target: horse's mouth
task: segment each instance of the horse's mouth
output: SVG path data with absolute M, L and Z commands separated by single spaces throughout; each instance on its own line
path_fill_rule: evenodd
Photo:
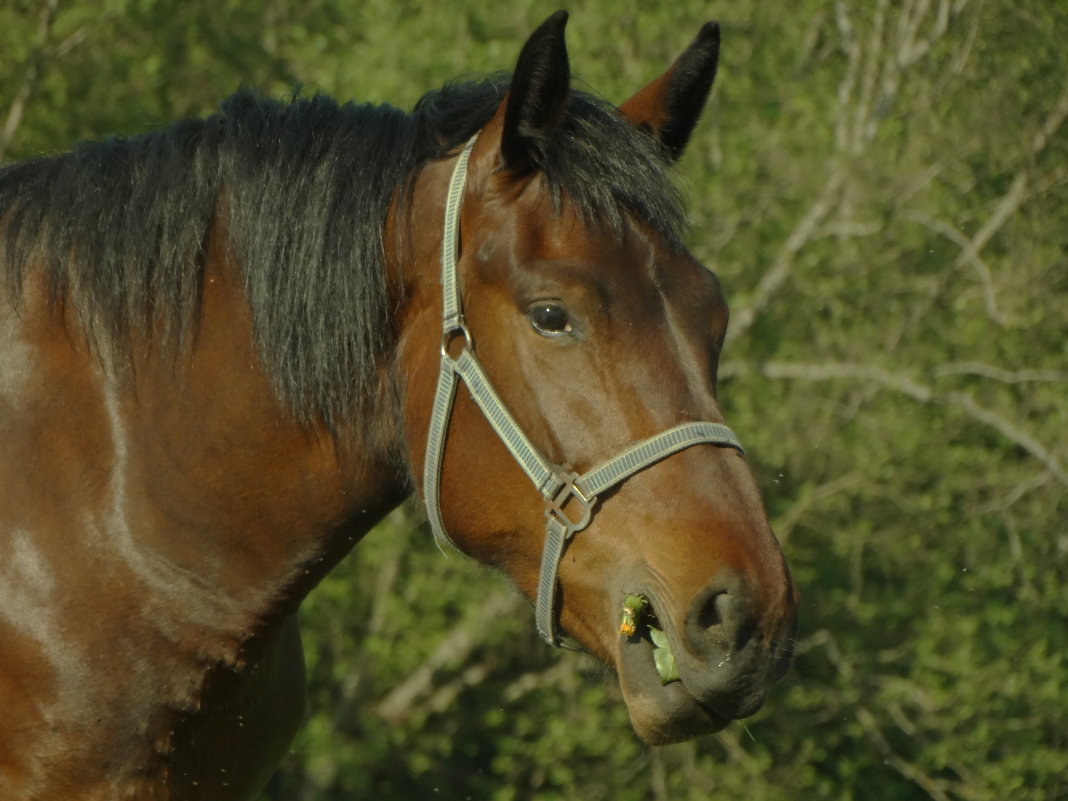
M 699 701 L 687 688 L 684 681 L 676 678 L 668 679 L 654 657 L 655 646 L 648 635 L 647 624 L 632 636 L 620 635 L 617 668 L 621 687 L 633 727 L 641 739 L 649 745 L 663 745 L 687 740 L 721 730 L 731 722 L 730 718 L 721 716 Z

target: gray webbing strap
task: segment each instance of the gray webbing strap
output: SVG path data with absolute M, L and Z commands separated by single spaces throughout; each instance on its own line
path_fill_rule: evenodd
M 435 540 L 443 550 L 444 543 L 452 544 L 443 523 L 440 504 L 440 474 L 444 456 L 445 441 L 456 389 L 456 375 L 453 361 L 447 351 L 450 336 L 459 332 L 469 341 L 469 335 L 463 321 L 456 266 L 459 237 L 459 215 L 470 155 L 477 138 L 477 134 L 469 139 L 457 160 L 451 176 L 445 206 L 441 260 L 441 273 L 443 304 L 443 326 L 441 346 L 442 359 L 434 399 L 424 462 L 424 501 Z
M 673 454 L 697 444 L 710 444 L 722 447 L 733 447 L 744 454 L 744 450 L 734 433 L 725 425 L 708 422 L 694 422 L 679 425 L 639 442 L 580 476 L 571 476 L 566 485 L 583 510 L 584 519 L 573 525 L 561 505 L 547 512 L 548 521 L 539 579 L 538 596 L 535 608 L 537 627 L 544 640 L 560 647 L 555 631 L 555 619 L 556 578 L 563 552 L 570 537 L 589 522 L 598 495 L 636 473 Z
M 548 516 L 540 570 L 537 599 L 535 605 L 535 617 L 537 629 L 544 640 L 555 647 L 562 647 L 556 631 L 556 586 L 560 562 L 568 540 L 568 529 L 554 516 Z
M 668 456 L 697 444 L 712 444 L 723 447 L 734 447 L 744 454 L 744 448 L 728 426 L 710 422 L 694 422 L 681 424 L 640 442 L 582 475 L 576 482 L 586 495 L 595 496 L 633 474 Z
M 590 523 L 599 494 L 662 459 L 699 443 L 734 448 L 744 453 L 740 441 L 726 425 L 709 422 L 683 423 L 639 442 L 583 474 L 573 473 L 547 459 L 525 434 L 498 395 L 475 354 L 473 340 L 464 322 L 457 269 L 459 215 L 470 155 L 478 134 L 466 144 L 457 161 L 450 180 L 445 210 L 441 264 L 443 302 L 442 359 L 433 404 L 424 463 L 424 498 L 431 527 L 438 545 L 451 542 L 443 522 L 440 503 L 440 483 L 447 433 L 458 381 L 463 380 L 477 406 L 544 499 L 547 519 L 535 610 L 537 626 L 542 638 L 556 647 L 570 647 L 557 636 L 555 603 L 558 569 L 570 537 Z M 448 348 L 456 339 L 464 340 L 458 356 L 452 357 Z
M 424 462 L 424 502 L 432 532 L 439 547 L 444 552 L 445 543 L 454 545 L 448 536 L 441 516 L 440 495 L 440 472 L 444 457 L 445 439 L 456 389 L 456 378 L 451 362 L 443 357 L 434 399 Z
M 466 183 L 467 169 L 471 153 L 477 139 L 477 134 L 470 138 L 461 152 L 454 167 L 447 194 L 444 218 L 441 260 L 441 270 L 443 301 L 443 334 L 447 335 L 463 326 L 462 306 L 458 281 L 458 272 L 455 268 L 459 241 L 459 219 L 462 197 Z
M 455 370 L 464 381 L 472 397 L 499 437 L 530 479 L 538 491 L 546 496 L 558 489 L 560 483 L 557 477 L 557 468 L 539 451 L 522 430 L 494 389 L 473 351 L 468 348 L 456 359 Z

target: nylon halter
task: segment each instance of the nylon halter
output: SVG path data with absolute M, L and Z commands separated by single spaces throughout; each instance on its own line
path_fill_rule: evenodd
M 580 475 L 550 461 L 523 432 L 494 389 L 474 351 L 474 342 L 464 322 L 458 277 L 457 256 L 459 216 L 470 155 L 478 134 L 469 140 L 457 160 L 448 189 L 445 212 L 441 264 L 443 315 L 440 370 L 433 406 L 424 464 L 424 499 L 431 528 L 438 543 L 451 543 L 443 522 L 440 505 L 440 482 L 447 432 L 458 381 L 464 382 L 479 409 L 543 498 L 545 506 L 546 528 L 535 609 L 537 627 L 544 640 L 556 647 L 571 647 L 558 638 L 555 611 L 557 576 L 561 558 L 569 540 L 591 522 L 599 494 L 667 456 L 701 443 L 745 451 L 729 427 L 713 422 L 686 422 L 637 443 Z M 450 346 L 461 347 L 455 358 L 450 352 Z

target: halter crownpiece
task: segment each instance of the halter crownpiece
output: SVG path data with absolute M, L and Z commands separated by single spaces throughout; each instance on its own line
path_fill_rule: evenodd
M 686 422 L 636 443 L 611 458 L 580 475 L 550 461 L 527 437 L 494 389 L 474 351 L 474 341 L 464 322 L 459 284 L 457 257 L 460 211 L 470 156 L 479 134 L 468 140 L 454 167 L 446 198 L 441 261 L 443 316 L 440 371 L 434 399 L 424 463 L 424 500 L 431 528 L 437 541 L 455 546 L 445 530 L 440 507 L 440 483 L 446 438 L 458 381 L 462 379 L 479 409 L 543 498 L 545 505 L 546 528 L 535 609 L 537 627 L 544 640 L 556 647 L 568 647 L 557 635 L 555 604 L 557 577 L 562 555 L 570 538 L 591 523 L 599 495 L 632 475 L 677 452 L 702 443 L 745 451 L 729 427 L 713 422 Z M 454 345 L 463 340 L 458 355 L 453 357 Z

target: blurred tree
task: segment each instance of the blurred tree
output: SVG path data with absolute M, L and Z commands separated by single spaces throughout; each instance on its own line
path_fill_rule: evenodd
M 613 678 L 586 658 L 551 652 L 537 640 L 526 605 L 493 573 L 437 552 L 412 507 L 395 512 L 309 599 L 303 611 L 311 682 L 309 721 L 266 796 L 273 799 L 409 798 L 546 799 L 863 799 L 867 801 L 1029 801 L 1067 797 L 1068 577 L 1068 136 L 1068 5 L 970 0 L 803 0 L 790 8 L 750 0 L 652 5 L 581 0 L 568 34 L 578 75 L 612 100 L 620 100 L 661 70 L 708 17 L 724 26 L 723 62 L 713 103 L 677 173 L 691 203 L 693 252 L 720 273 L 735 308 L 719 392 L 727 418 L 747 443 L 777 530 L 805 596 L 796 667 L 758 717 L 695 743 L 650 750 L 634 740 Z M 522 39 L 554 6 L 533 0 L 508 5 L 471 0 L 434 4 L 380 0 L 219 0 L 213 3 L 164 0 L 16 0 L 0 6 L 0 160 L 23 158 L 115 131 L 131 134 L 185 115 L 205 113 L 241 82 L 281 95 L 295 87 L 409 107 L 422 92 L 458 74 L 510 68 Z

